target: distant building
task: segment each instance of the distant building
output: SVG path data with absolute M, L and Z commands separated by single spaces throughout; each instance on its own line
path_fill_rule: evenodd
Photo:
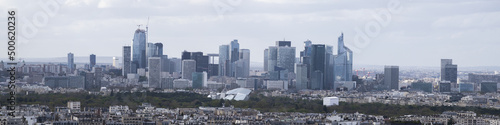
M 273 89 L 284 90 L 288 90 L 288 82 L 283 80 L 269 80 L 265 81 L 266 86 L 267 84 L 267 89 Z
M 148 62 L 148 74 L 149 72 L 148 79 L 148 83 L 150 88 L 161 88 L 161 71 L 162 67 L 161 58 L 159 57 L 149 57 Z
M 482 82 L 494 81 L 495 82 L 500 82 L 500 75 L 483 74 L 477 74 L 469 73 L 468 76 L 468 81 L 476 84 L 480 84 Z
M 92 66 L 93 68 L 96 64 L 96 55 L 92 54 L 90 56 L 90 67 L 88 68 L 92 69 Z
M 459 92 L 474 92 L 474 84 L 470 83 L 460 83 L 459 86 Z
M 330 106 L 339 105 L 339 98 L 337 97 L 324 97 L 323 100 L 323 105 L 326 106 Z
M 128 75 L 126 74 L 132 73 L 131 70 L 131 47 L 129 46 L 123 46 L 122 59 L 122 76 L 126 77 Z
M 183 89 L 192 87 L 191 83 L 192 82 L 186 79 L 176 79 L 174 80 L 173 81 L 173 88 L 176 89 Z
M 182 78 L 185 79 L 191 80 L 192 78 L 192 73 L 195 72 L 196 72 L 196 61 L 191 59 L 186 59 L 188 60 L 182 60 Z
M 415 82 L 411 84 L 411 90 L 420 91 L 429 92 L 427 93 L 432 93 L 433 88 L 432 83 L 416 82 Z
M 78 111 L 82 110 L 80 108 L 81 106 L 79 101 L 69 101 L 68 103 L 67 101 L 67 106 L 70 110 L 74 110 Z
M 296 82 L 295 86 L 297 90 L 299 90 L 308 89 L 307 84 L 308 86 L 308 82 L 307 73 L 308 72 L 307 65 L 305 64 L 296 64 L 295 66 Z
M 388 89 L 400 90 L 399 89 L 399 66 L 385 66 L 384 75 L 384 82 Z
M 68 60 L 68 68 L 70 73 L 73 73 L 75 69 L 74 58 L 74 54 L 72 53 L 68 53 L 68 58 L 67 56 Z
M 269 49 L 266 48 L 264 51 L 264 67 L 263 65 L 264 71 L 268 71 L 268 59 L 269 55 L 268 57 Z
M 450 81 L 452 83 L 457 83 L 457 65 L 452 64 L 452 59 L 441 59 L 441 81 Z
M 338 39 L 338 50 L 337 54 L 335 58 L 335 71 L 336 81 L 352 81 L 352 71 L 353 57 L 353 53 L 349 48 L 344 45 L 343 32 L 340 37 Z
M 326 66 L 326 46 L 322 44 L 313 44 L 311 47 L 312 51 L 310 61 L 311 62 L 309 71 L 310 77 L 310 87 L 308 88 L 315 90 L 321 90 L 323 89 L 325 80 L 324 81 L 325 75 L 324 77 Z
M 146 31 L 142 29 L 137 29 L 134 34 L 134 36 L 132 44 L 132 60 L 137 66 L 137 68 L 146 68 L 146 46 Z
M 335 87 L 334 89 L 337 91 L 350 91 L 355 89 L 356 87 L 356 81 L 335 81 L 334 85 Z
M 167 77 L 169 78 L 161 78 L 161 88 L 164 89 L 173 89 L 174 87 L 173 88 L 174 83 L 173 82 L 175 79 L 171 77 Z
M 449 81 L 442 81 L 440 82 L 439 83 L 439 88 L 440 92 L 451 92 L 451 82 Z
M 200 89 L 204 87 L 207 87 L 206 82 L 207 84 L 207 73 L 205 72 L 193 72 L 192 75 L 192 87 L 196 89 Z
M 219 70 L 219 76 L 229 76 L 229 68 L 231 64 L 230 61 L 229 49 L 229 45 L 223 45 L 219 46 L 219 67 L 218 72 Z
M 495 82 L 482 82 L 481 85 L 481 92 L 488 93 L 496 93 L 498 88 L 497 87 L 497 83 Z

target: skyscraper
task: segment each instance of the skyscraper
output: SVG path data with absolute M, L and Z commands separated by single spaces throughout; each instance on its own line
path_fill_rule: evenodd
M 240 60 L 238 61 L 241 61 L 241 69 L 239 68 L 237 68 L 238 75 L 235 77 L 240 77 L 245 78 L 249 77 L 250 63 L 250 50 L 248 49 L 241 49 L 240 52 L 240 56 L 239 54 Z
M 90 56 L 90 67 L 88 67 L 92 69 L 92 66 L 93 68 L 96 64 L 96 55 L 92 54 Z
M 229 49 L 229 45 L 220 45 L 219 48 L 219 76 L 229 76 L 229 69 L 230 62 Z
M 161 60 L 161 66 L 162 64 L 161 68 L 161 72 L 170 72 L 170 62 L 168 58 L 168 55 L 162 55 L 160 56 Z
M 238 61 L 240 59 L 239 56 L 239 45 L 238 40 L 234 39 L 236 40 L 231 41 L 230 45 L 230 49 L 229 53 L 230 57 L 231 65 L 234 65 L 234 62 Z M 235 77 L 236 73 L 236 70 L 232 68 L 233 67 L 235 66 L 230 66 L 231 68 L 230 71 L 230 75 L 231 77 Z
M 148 83 L 150 88 L 160 88 L 161 86 L 161 70 L 162 68 L 161 57 L 149 57 L 148 62 L 148 69 L 149 67 L 148 74 L 149 72 L 148 79 Z
M 457 65 L 452 64 L 452 59 L 441 59 L 441 81 L 450 81 L 452 83 L 457 83 Z
M 70 73 L 73 73 L 74 69 L 75 71 L 74 58 L 74 54 L 72 53 L 68 53 L 67 57 L 68 61 L 68 68 Z
M 269 49 L 265 49 L 264 52 L 264 71 L 268 71 L 268 57 Z
M 137 29 L 134 34 L 134 36 L 132 44 L 132 59 L 133 63 L 137 65 L 136 69 L 137 68 L 145 68 L 146 66 L 146 31 L 142 29 Z
M 274 70 L 276 66 L 277 68 L 277 60 L 278 52 L 278 48 L 274 46 L 270 46 L 268 50 L 268 61 L 267 59 L 268 65 L 267 63 L 268 67 L 268 71 L 276 71 Z
M 285 46 L 279 46 L 277 49 L 277 66 L 285 69 L 289 72 L 294 72 L 295 57 L 296 53 L 295 47 Z M 289 43 L 291 41 L 279 41 L 282 42 L 287 42 Z M 285 45 L 290 45 L 288 44 L 282 44 Z
M 319 90 L 323 89 L 324 85 L 323 86 L 325 76 L 323 76 L 325 73 L 326 65 L 326 61 L 325 59 L 326 55 L 325 51 L 326 51 L 325 45 L 321 44 L 313 44 L 311 47 L 311 52 L 312 50 L 311 57 L 311 63 L 309 73 L 310 71 L 310 78 L 311 80 L 310 85 L 310 89 Z
M 131 47 L 129 46 L 123 46 L 122 59 L 123 59 L 122 68 L 122 75 L 125 77 L 127 77 L 127 74 L 131 73 Z
M 156 43 L 154 44 L 156 48 L 154 50 L 153 57 L 161 57 L 163 54 L 163 44 L 161 43 Z
M 192 73 L 195 72 L 196 72 L 196 61 L 191 59 L 185 59 L 187 60 L 182 60 L 182 78 L 185 79 L 192 80 Z
M 340 37 L 338 39 L 338 52 L 336 57 L 335 58 L 335 69 L 336 81 L 352 81 L 352 69 L 353 57 L 352 52 L 348 47 L 344 46 L 343 36 L 343 32 Z
M 323 89 L 329 90 L 330 89 L 334 89 L 335 78 L 334 69 L 335 65 L 333 51 L 333 46 L 326 46 L 325 55 L 325 69 Z
M 392 89 L 399 90 L 399 66 L 385 66 L 384 73 L 384 83 L 388 89 Z
M 296 85 L 295 86 L 297 90 L 307 89 L 308 82 L 307 71 L 308 73 L 307 64 L 301 64 L 297 63 L 295 66 L 296 81 Z

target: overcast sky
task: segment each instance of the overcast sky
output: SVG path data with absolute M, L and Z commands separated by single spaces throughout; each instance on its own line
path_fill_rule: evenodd
M 333 45 L 337 50 L 337 39 L 343 31 L 345 42 L 354 52 L 354 64 L 417 66 L 440 66 L 440 58 L 452 58 L 454 64 L 461 66 L 500 66 L 500 0 L 446 0 L 442 1 L 430 0 L 347 0 L 343 1 L 335 0 L 164 0 L 160 1 L 136 0 L 73 0 L 61 1 L 45 10 L 47 1 L 33 0 L 0 0 L 1 15 L 0 37 L 6 40 L 6 11 L 11 8 L 17 9 L 18 25 L 18 45 L 17 50 L 21 58 L 65 57 L 70 51 L 77 56 L 86 56 L 93 54 L 100 56 L 116 56 L 121 58 L 122 46 L 131 44 L 134 32 L 139 24 L 146 25 L 149 16 L 149 42 L 160 42 L 164 44 L 164 53 L 172 57 L 180 57 L 182 51 L 201 51 L 207 53 L 218 53 L 218 45 L 227 44 L 234 39 L 238 39 L 241 48 L 250 49 L 252 62 L 263 62 L 263 50 L 269 46 L 273 46 L 277 40 L 290 40 L 298 53 L 303 50 L 303 42 L 309 39 L 314 43 Z M 6 52 L 6 45 L 1 46 L 0 51 Z M 0 54 L 0 58 L 6 58 L 7 54 Z

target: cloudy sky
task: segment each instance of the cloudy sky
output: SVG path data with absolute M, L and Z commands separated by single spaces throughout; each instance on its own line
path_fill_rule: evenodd
M 13 8 L 17 9 L 18 27 L 18 47 L 19 58 L 40 58 L 65 57 L 69 51 L 78 56 L 86 56 L 93 54 L 100 56 L 114 56 L 121 57 L 122 46 L 131 44 L 134 32 L 140 23 L 143 29 L 149 20 L 149 42 L 160 42 L 164 43 L 164 53 L 172 57 L 180 57 L 182 51 L 201 51 L 207 53 L 218 53 L 218 46 L 238 38 L 241 48 L 251 49 L 251 62 L 263 62 L 263 50 L 277 41 L 283 39 L 292 41 L 292 46 L 297 47 L 297 54 L 303 50 L 303 41 L 310 40 L 314 43 L 336 45 L 338 37 L 343 31 L 345 42 L 354 52 L 354 64 L 417 66 L 440 66 L 440 58 L 450 58 L 460 66 L 500 66 L 500 0 L 445 0 L 441 1 L 431 0 L 318 0 L 161 0 L 155 1 L 139 0 L 0 0 L 1 13 L 0 28 L 6 29 L 7 10 Z M 6 38 L 6 30 L 1 30 L 0 38 Z M 2 44 L 0 51 L 6 52 L 6 47 Z M 6 58 L 7 54 L 1 54 L 0 58 Z

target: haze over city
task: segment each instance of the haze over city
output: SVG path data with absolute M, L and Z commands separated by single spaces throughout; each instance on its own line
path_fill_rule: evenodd
M 54 14 L 47 17 L 46 24 L 35 25 L 36 32 L 20 40 L 18 46 L 19 58 L 42 58 L 65 57 L 68 52 L 73 52 L 78 58 L 92 54 L 109 57 L 114 56 L 121 58 L 121 50 L 123 45 L 130 45 L 132 41 L 134 32 L 139 26 L 144 29 L 149 17 L 149 42 L 160 42 L 164 44 L 164 53 L 170 57 L 180 57 L 182 51 L 201 51 L 207 53 L 218 53 L 218 46 L 229 42 L 237 38 L 241 47 L 251 51 L 251 62 L 263 63 L 263 50 L 269 46 L 273 46 L 275 41 L 286 40 L 292 42 L 292 46 L 297 48 L 297 52 L 303 50 L 303 42 L 307 40 L 320 44 L 336 45 L 338 36 L 344 32 L 346 46 L 354 48 L 354 64 L 417 66 L 438 66 L 441 58 L 450 58 L 461 66 L 500 66 L 500 58 L 494 58 L 500 51 L 497 47 L 500 46 L 498 32 L 500 32 L 500 1 L 490 1 L 486 0 L 474 1 L 409 1 L 405 0 L 397 1 L 400 9 L 397 13 L 390 13 L 390 17 L 386 26 L 381 26 L 377 20 L 377 16 L 389 9 L 392 1 L 352 1 L 320 0 L 316 1 L 298 0 L 294 1 L 278 0 L 262 0 L 240 1 L 229 3 L 227 1 L 211 0 L 138 1 L 104 0 L 96 0 L 74 1 L 65 1 Z M 30 1 L 19 0 L 13 1 L 2 0 L 0 6 L 4 10 L 14 8 L 19 9 L 18 16 L 32 22 L 36 22 L 34 16 L 39 12 L 45 12 L 40 4 L 23 4 Z M 379 34 L 369 38 L 370 42 L 365 46 L 361 47 L 354 42 L 357 28 L 363 32 L 371 22 L 377 23 L 380 28 Z M 223 10 L 217 9 L 221 5 L 226 5 Z M 6 59 L 6 55 L 1 55 L 0 58 Z M 0 34 L 1 38 L 7 34 Z M 0 51 L 6 51 L 4 47 Z M 3 12 L 0 16 L 5 17 Z M 381 18 L 386 19 L 383 14 Z M 5 23 L 5 19 L 0 22 Z M 0 28 L 5 28 L 4 24 Z

